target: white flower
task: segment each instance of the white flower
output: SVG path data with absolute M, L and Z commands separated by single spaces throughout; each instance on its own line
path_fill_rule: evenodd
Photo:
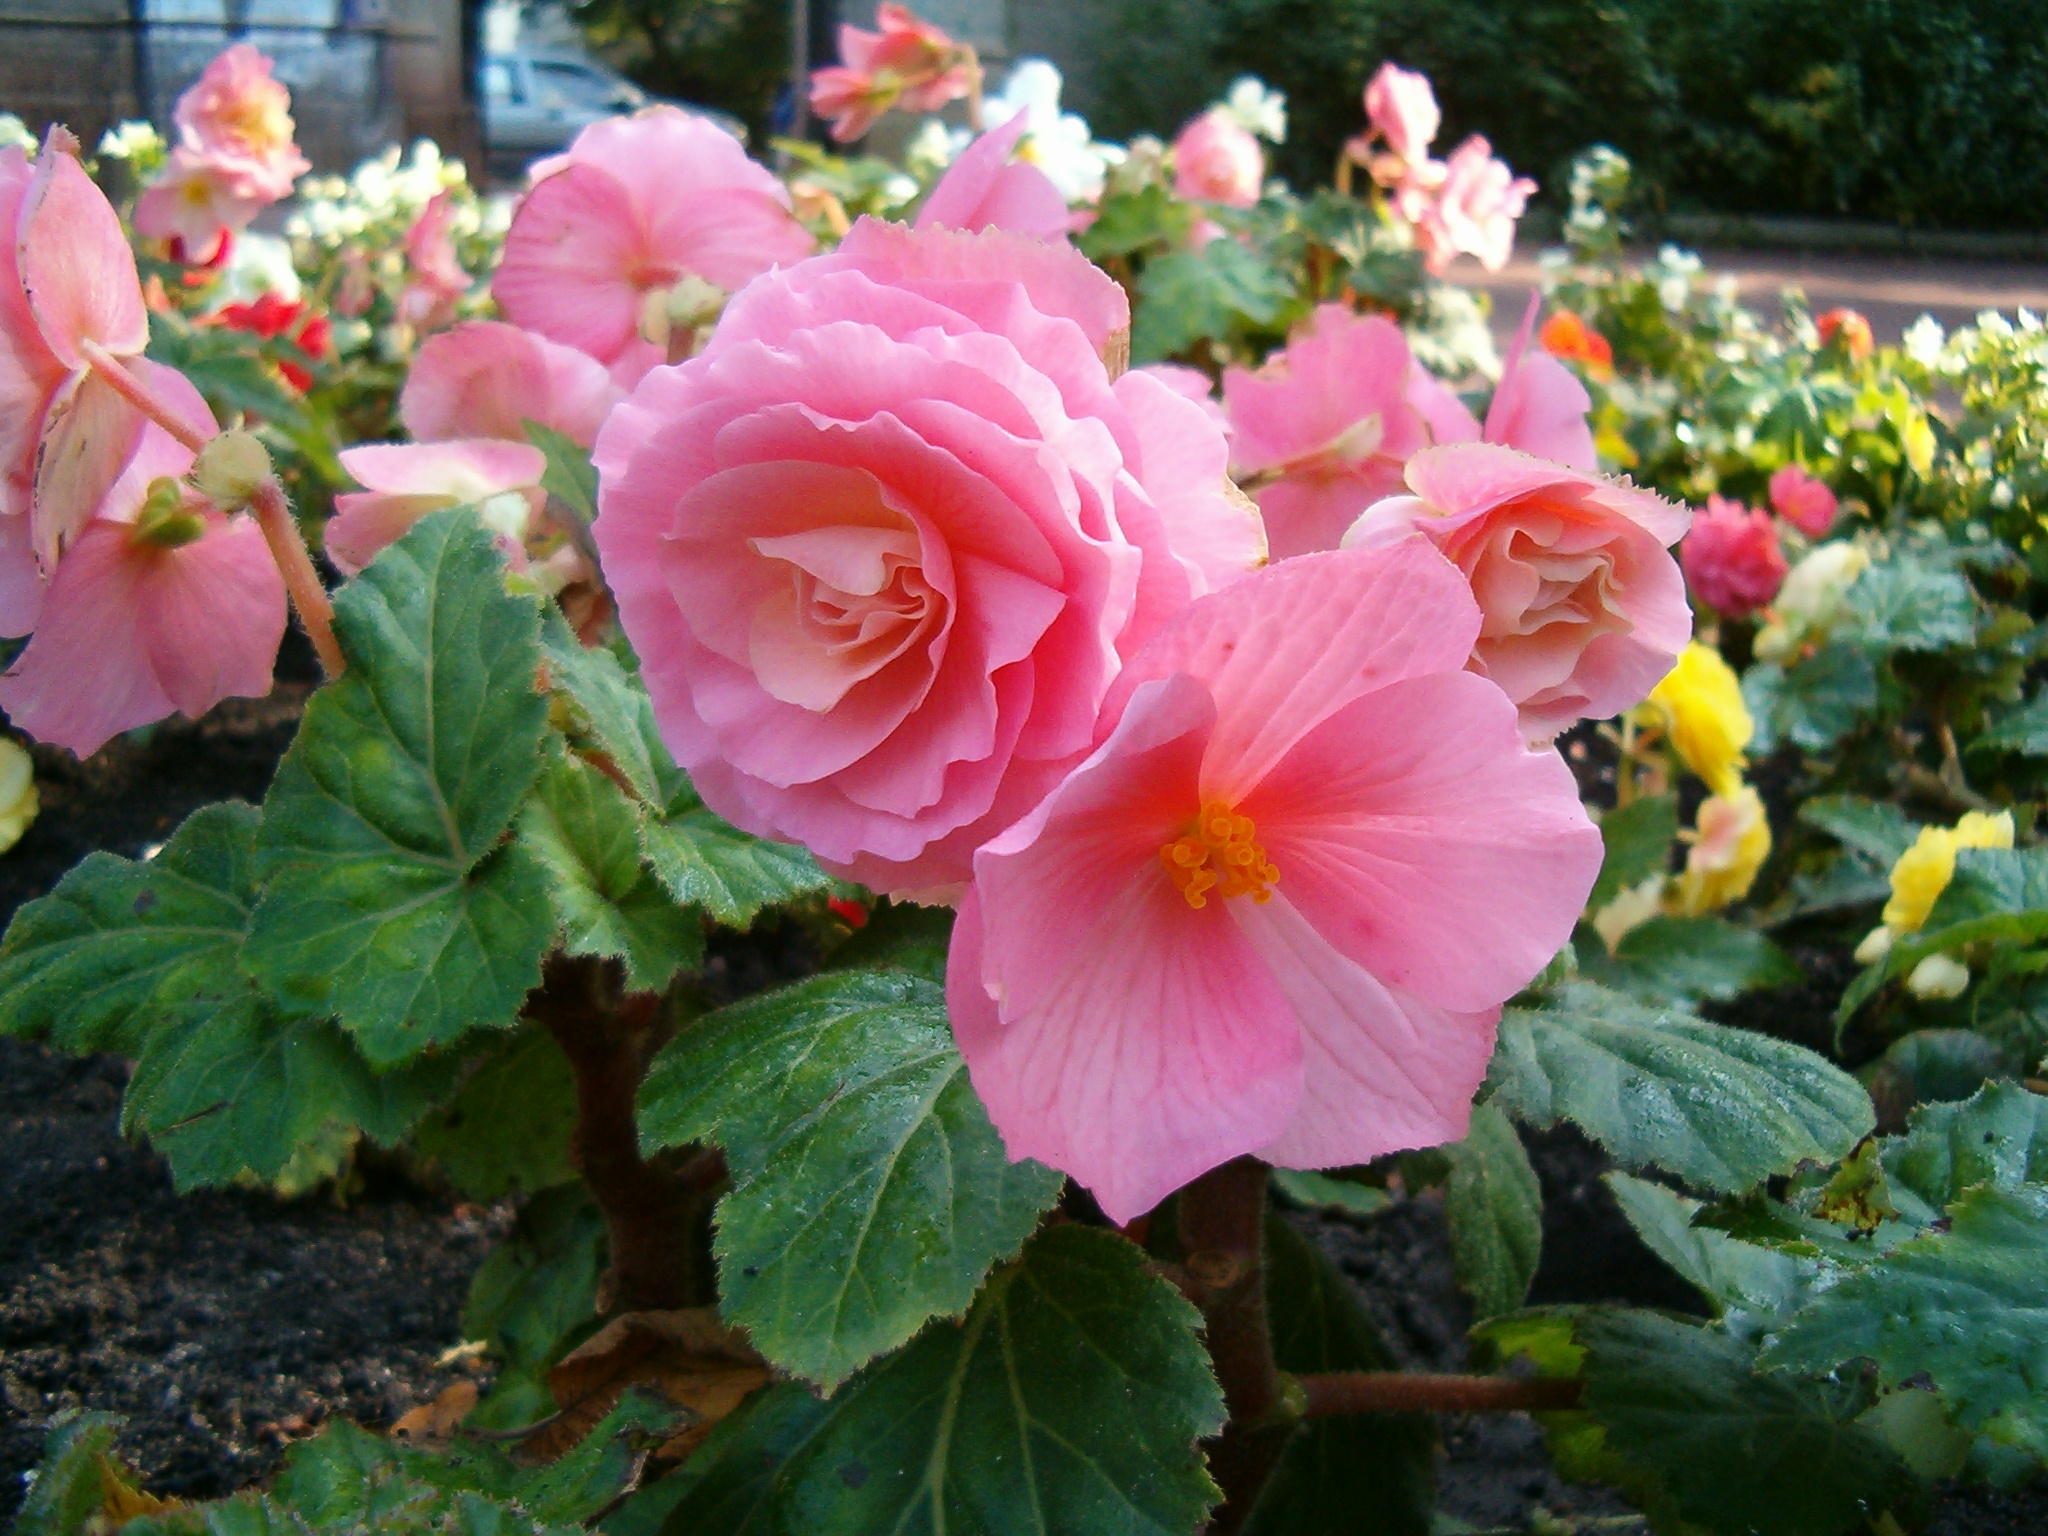
M 1000 127 L 1022 112 L 1027 117 L 1027 136 L 1019 156 L 1040 168 L 1071 203 L 1099 200 L 1108 168 L 1124 159 L 1124 151 L 1116 146 L 1095 143 L 1087 121 L 1075 114 L 1060 112 L 1062 78 L 1057 68 L 1043 59 L 1029 58 L 1019 61 L 1006 80 L 1003 92 L 984 103 L 984 123 L 987 128 Z
M 0 113 L 0 147 L 18 147 L 28 154 L 33 155 L 39 147 L 39 141 L 20 117 L 12 113 Z
M 1922 959 L 1907 977 L 1906 986 L 1916 997 L 1935 1000 L 1950 999 L 1961 995 L 1969 985 L 1971 974 L 1967 967 L 1949 956 L 1937 953 Z
M 152 158 L 161 154 L 165 148 L 164 142 L 154 125 L 147 121 L 128 121 L 104 132 L 96 153 L 102 156 L 125 160 L 140 158 Z
M 954 133 L 940 117 L 927 117 L 905 146 L 904 155 L 906 164 L 912 172 L 928 179 L 934 178 L 952 163 L 964 145 L 965 137 L 956 145 Z
M 1285 141 L 1286 132 L 1286 98 L 1284 93 L 1270 89 L 1255 76 L 1244 75 L 1233 83 L 1222 105 L 1224 111 L 1247 131 L 1277 144 Z
M 1771 607 L 1776 621 L 1758 632 L 1754 644 L 1755 653 L 1762 660 L 1782 660 L 1809 636 L 1827 629 L 1839 618 L 1845 595 L 1872 561 L 1868 551 L 1853 542 L 1843 540 L 1819 545 L 1792 567 Z
M 1924 314 L 1904 331 L 1902 339 L 1903 349 L 1909 359 L 1930 369 L 1939 365 L 1946 339 L 1943 328 L 1931 314 Z
M 293 264 L 290 243 L 278 236 L 246 231 L 233 242 L 229 259 L 221 274 L 219 305 L 250 302 L 267 292 L 275 294 L 289 303 L 301 298 L 301 283 Z
M 1667 877 L 1662 873 L 1651 875 L 1634 887 L 1625 887 L 1592 917 L 1592 924 L 1611 954 L 1616 952 L 1621 941 L 1630 932 L 1661 913 Z

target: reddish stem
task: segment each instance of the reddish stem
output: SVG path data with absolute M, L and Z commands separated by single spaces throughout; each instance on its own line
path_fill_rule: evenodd
M 706 1196 L 724 1178 L 724 1158 L 705 1156 L 679 1175 L 645 1160 L 640 1153 L 635 1113 L 637 1094 L 660 1013 L 660 999 L 653 993 L 626 994 L 618 962 L 555 954 L 545 963 L 542 987 L 529 997 L 525 1012 L 549 1029 L 571 1064 L 576 1083 L 577 1120 L 572 1139 L 572 1160 L 606 1217 L 611 1259 L 605 1310 L 679 1309 L 701 1300 L 693 1245 L 694 1219 Z
M 90 339 L 83 339 L 79 348 L 95 372 L 124 399 L 183 446 L 195 454 L 201 451 L 211 434 L 202 434 L 172 411 L 150 391 L 146 384 L 129 371 L 121 359 Z
M 1309 1418 L 1368 1412 L 1449 1412 L 1554 1411 L 1577 1407 L 1585 1386 L 1583 1378 L 1444 1375 L 1397 1372 L 1347 1372 L 1304 1375 L 1295 1379 L 1305 1401 L 1304 1415 Z
M 1248 1156 L 1211 1171 L 1181 1191 L 1177 1207 L 1185 1273 L 1205 1319 L 1206 1340 L 1230 1416 L 1223 1432 L 1209 1447 L 1210 1468 L 1225 1496 L 1207 1528 L 1213 1536 L 1228 1536 L 1242 1528 L 1294 1424 L 1282 1412 L 1282 1382 L 1273 1357 L 1263 1281 L 1263 1229 L 1268 1168 Z
M 249 504 L 305 629 L 314 646 L 327 677 L 339 677 L 346 670 L 346 660 L 333 630 L 333 608 L 288 506 L 281 485 L 272 477 L 261 485 Z

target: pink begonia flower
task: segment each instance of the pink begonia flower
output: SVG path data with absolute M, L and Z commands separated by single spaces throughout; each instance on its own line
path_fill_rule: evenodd
M 249 516 L 226 517 L 208 507 L 191 512 L 184 527 L 167 535 L 139 527 L 136 520 L 153 480 L 189 474 L 195 455 L 152 422 L 94 516 L 70 542 L 48 585 L 31 641 L 0 681 L 0 706 L 18 729 L 87 757 L 114 735 L 178 713 L 197 718 L 225 697 L 267 695 L 288 612 L 284 586 L 261 531 Z M 172 369 L 145 362 L 141 368 L 152 394 L 196 430 L 210 436 L 218 428 L 197 389 Z
M 1254 494 L 1266 522 L 1273 559 L 1334 548 L 1346 528 L 1373 502 L 1402 488 L 1402 469 L 1408 458 L 1433 440 L 1424 407 L 1440 412 L 1444 401 L 1426 391 L 1419 402 L 1411 386 L 1428 375 L 1415 364 L 1399 326 L 1383 316 L 1361 316 L 1338 304 L 1325 304 L 1256 373 L 1232 366 L 1223 377 L 1223 403 L 1233 428 L 1232 463 L 1237 479 L 1266 479 Z
M 245 192 L 240 175 L 216 161 L 180 145 L 172 149 L 162 173 L 139 196 L 133 214 L 136 231 L 152 238 L 178 241 L 180 258 L 191 265 L 208 266 L 221 257 L 223 245 L 273 200 Z
M 1066 240 L 1070 216 L 1065 198 L 1044 171 L 1028 162 L 1010 159 L 1029 124 L 1027 114 L 1020 112 L 1006 123 L 980 136 L 964 151 L 933 188 L 917 218 L 916 227 L 940 226 L 967 231 L 995 228 L 1047 240 Z
M 15 232 L 0 278 L 0 440 L 7 512 L 30 515 L 33 550 L 46 573 L 54 567 L 63 546 L 92 518 L 140 439 L 144 417 L 89 361 L 93 347 L 106 356 L 106 364 L 140 377 L 140 357 L 148 341 L 148 320 L 134 259 L 118 216 L 77 160 L 75 139 L 53 127 L 32 166 L 15 147 L 0 151 L 0 226 Z
M 1696 596 L 1719 613 L 1730 618 L 1743 618 L 1769 604 L 1782 586 L 1789 568 L 1780 546 L 1776 527 L 1768 513 L 1731 499 L 1710 495 L 1706 510 L 1695 517 L 1680 550 L 1684 573 Z
M 606 415 L 625 396 L 602 365 L 588 355 L 502 321 L 469 321 L 434 335 L 420 346 L 400 397 L 399 416 L 408 433 L 419 442 L 467 438 L 494 438 L 524 443 L 527 419 L 562 433 L 587 449 L 591 446 Z
M 430 331 L 442 329 L 453 319 L 456 306 L 470 289 L 470 274 L 461 266 L 452 237 L 452 194 L 444 190 L 428 201 L 409 230 L 404 244 L 410 278 L 398 301 L 399 314 L 418 331 Z
M 237 43 L 215 57 L 196 82 L 180 95 L 173 112 L 183 145 L 237 179 L 241 195 L 269 203 L 289 196 L 296 178 L 312 169 L 295 144 L 288 89 L 272 77 L 273 62 L 251 44 Z
M 1264 156 L 1258 139 L 1222 108 L 1212 108 L 1186 123 L 1172 145 L 1176 195 L 1187 200 L 1211 202 L 1238 208 L 1250 208 L 1258 202 L 1263 184 Z
M 1829 487 L 1798 464 L 1788 463 L 1775 472 L 1769 482 L 1769 497 L 1773 510 L 1811 539 L 1820 540 L 1831 530 L 1840 508 L 1837 498 Z
M 1142 366 L 1134 371 L 1148 375 L 1201 408 L 1229 439 L 1234 430 L 1222 403 L 1217 399 L 1209 376 L 1200 370 L 1186 365 L 1167 363 L 1155 363 Z
M 1597 455 L 1588 416 L 1593 403 L 1581 380 L 1564 364 L 1542 350 L 1530 351 L 1529 341 L 1541 306 L 1540 296 L 1532 295 L 1506 358 L 1500 383 L 1495 390 L 1481 434 L 1483 440 L 1589 472 L 1597 469 Z M 1440 431 L 1439 441 L 1450 440 Z
M 730 292 L 777 264 L 798 261 L 815 243 L 792 215 L 790 193 L 771 172 L 750 159 L 737 139 L 701 116 L 666 105 L 587 126 L 564 153 L 533 166 L 534 183 L 513 217 L 492 289 L 506 320 L 597 357 L 627 386 L 664 355 L 639 334 L 647 299 L 690 275 Z
M 1491 443 L 1458 443 L 1425 450 L 1409 460 L 1405 476 L 1412 495 L 1389 498 L 1368 510 L 1344 537 L 1344 547 L 1383 548 L 1421 532 L 1464 573 L 1484 618 L 1472 656 L 1472 669 L 1496 683 L 1519 708 L 1524 733 L 1533 741 L 1546 740 L 1579 719 L 1608 717 L 1639 703 L 1671 667 L 1693 632 L 1683 579 L 1667 548 L 1686 532 L 1688 510 L 1628 484 Z
M 1493 157 L 1489 140 L 1474 134 L 1449 155 L 1442 184 L 1415 222 L 1415 237 L 1431 274 L 1441 275 L 1459 253 L 1474 255 L 1489 272 L 1505 267 L 1512 250 L 1515 227 L 1537 185 L 1532 179 L 1515 177 L 1506 163 Z
M 524 568 L 523 537 L 546 503 L 540 483 L 546 467 L 545 455 L 528 443 L 487 439 L 367 445 L 344 450 L 339 456 L 343 468 L 367 489 L 335 497 L 335 512 L 324 528 L 324 545 L 329 559 L 347 576 L 357 575 L 381 551 L 431 512 L 458 505 L 478 505 L 516 568 Z
M 1425 160 L 1441 126 L 1441 113 L 1428 77 L 1421 73 L 1404 70 L 1390 60 L 1383 63 L 1365 87 L 1363 99 L 1368 120 L 1385 140 L 1390 152 L 1412 166 Z
M 1124 290 L 1071 247 L 988 229 L 977 234 L 860 220 L 837 250 L 763 278 L 733 297 L 704 352 L 684 363 L 655 369 L 605 423 L 594 454 L 601 486 L 595 535 L 624 628 L 637 650 L 663 737 L 711 809 L 752 833 L 803 843 L 831 868 L 885 893 L 930 890 L 967 880 L 973 848 L 1019 816 L 1091 746 L 1096 709 L 1124 656 L 1193 596 L 1253 567 L 1264 553 L 1257 519 L 1227 485 L 1223 437 L 1195 406 L 1142 373 L 1112 379 L 1103 357 L 1127 345 Z
M 1126 1223 L 1196 1176 L 1244 1153 L 1290 1167 L 1334 1167 L 1461 1138 L 1492 1051 L 1500 1009 L 1565 943 L 1601 864 L 1602 847 L 1560 756 L 1525 749 L 1511 702 L 1464 666 L 1481 622 L 1463 579 L 1422 540 L 1388 550 L 1319 553 L 1266 570 L 1191 605 L 1132 660 L 1104 702 L 1098 748 L 1021 821 L 982 847 L 953 933 L 947 971 L 948 1010 L 974 1085 L 1013 1158 L 1034 1157 L 1079 1179 L 1113 1222 Z
M 840 25 L 840 65 L 817 69 L 811 74 L 809 103 L 812 113 L 831 122 L 834 141 L 845 143 L 862 137 L 883 114 L 897 106 L 910 113 L 932 113 L 969 94 L 976 65 L 970 52 L 937 26 L 922 20 L 901 4 L 883 3 L 877 9 L 877 32 L 845 24 Z

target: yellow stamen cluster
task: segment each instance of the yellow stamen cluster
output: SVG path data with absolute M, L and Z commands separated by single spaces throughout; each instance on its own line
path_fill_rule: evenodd
M 1216 803 L 1205 806 L 1186 834 L 1160 848 L 1161 862 L 1192 909 L 1205 908 L 1211 889 L 1225 898 L 1249 894 L 1256 903 L 1270 901 L 1270 887 L 1279 881 L 1279 870 L 1268 859 L 1263 847 L 1254 840 L 1255 828 L 1252 820 Z

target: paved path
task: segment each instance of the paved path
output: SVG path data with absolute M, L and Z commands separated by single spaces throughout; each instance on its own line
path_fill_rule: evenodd
M 1907 326 L 1926 312 L 1950 329 L 1970 322 L 1981 309 L 2048 311 L 2048 265 L 1930 258 L 1825 255 L 1805 252 L 1746 249 L 1704 249 L 1699 252 L 1710 274 L 1734 274 L 1743 303 L 1769 317 L 1777 315 L 1777 293 L 1784 287 L 1801 287 L 1814 313 L 1839 305 L 1859 309 L 1870 321 L 1879 343 L 1896 343 Z M 1500 274 L 1489 274 L 1467 259 L 1451 271 L 1450 280 L 1494 293 L 1494 328 L 1503 340 L 1510 337 L 1539 275 L 1534 250 L 1522 252 Z

